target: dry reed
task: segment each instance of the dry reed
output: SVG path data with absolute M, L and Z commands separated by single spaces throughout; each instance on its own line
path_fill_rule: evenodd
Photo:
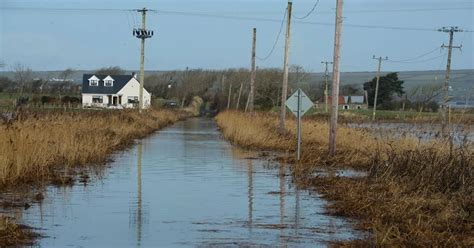
M 0 216 L 0 247 L 9 247 L 23 245 L 29 245 L 33 244 L 34 238 L 38 236 L 26 228 L 26 227 L 16 224 L 14 220 L 11 218 L 3 216 Z
M 370 231 L 373 235 L 365 240 L 350 241 L 344 244 L 350 246 L 443 247 L 447 246 L 470 247 L 474 245 L 473 217 L 474 207 L 474 153 L 471 145 L 465 144 L 454 148 L 449 142 L 437 141 L 423 143 L 411 138 L 396 139 L 389 137 L 377 139 L 367 131 L 356 130 L 342 125 L 338 128 L 337 155 L 332 158 L 328 158 L 328 128 L 326 123 L 316 120 L 306 120 L 303 125 L 303 152 L 302 163 L 292 166 L 293 175 L 300 186 L 317 189 L 325 197 L 331 201 L 329 211 L 333 214 L 355 218 L 360 220 L 359 228 Z M 258 113 L 251 115 L 237 112 L 223 112 L 215 118 L 225 138 L 238 145 L 249 148 L 275 150 L 293 152 L 295 145 L 295 121 L 289 119 L 286 134 L 280 134 L 277 130 L 278 119 L 275 115 Z M 369 174 L 364 178 L 330 177 L 317 176 L 316 169 L 320 165 L 346 166 L 364 169 Z M 288 159 L 289 163 L 294 163 L 293 159 Z
M 142 137 L 154 131 L 178 120 L 183 117 L 184 113 L 173 112 L 165 110 L 151 110 L 142 115 L 134 111 L 86 111 L 82 112 L 24 113 L 19 116 L 19 120 L 9 124 L 0 125 L 0 187 L 25 183 L 37 182 L 53 178 L 58 174 L 56 169 L 64 170 L 74 166 L 105 162 L 111 152 L 131 143 L 134 139 Z

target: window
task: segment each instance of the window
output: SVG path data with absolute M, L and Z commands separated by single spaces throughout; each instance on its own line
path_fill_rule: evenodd
M 92 102 L 95 103 L 103 103 L 103 96 L 93 96 L 92 98 Z
M 107 87 L 113 87 L 113 80 L 105 80 L 104 82 L 104 86 Z
M 128 96 L 127 98 L 127 102 L 130 104 L 134 104 L 139 103 L 138 96 Z

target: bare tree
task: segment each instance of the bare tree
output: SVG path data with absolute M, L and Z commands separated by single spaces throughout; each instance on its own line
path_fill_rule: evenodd
M 443 94 L 443 84 L 439 83 L 434 83 L 432 84 L 422 85 L 418 85 L 409 90 L 406 95 L 406 99 L 417 108 L 417 111 L 423 111 L 423 108 L 436 100 L 436 98 Z
M 74 69 L 68 68 L 66 69 L 60 73 L 60 78 L 65 82 L 71 77 L 74 72 Z
M 13 67 L 14 74 L 14 78 L 16 82 L 19 86 L 20 92 L 22 95 L 26 84 L 32 80 L 33 74 L 32 69 L 20 63 L 16 63 Z
M 292 88 L 299 88 L 306 83 L 307 80 L 309 80 L 309 73 L 305 72 L 304 67 L 299 65 L 291 65 L 289 68 L 289 81 Z
M 109 66 L 111 67 L 107 67 L 101 68 L 96 71 L 95 70 L 95 74 L 104 75 L 118 75 L 125 74 L 125 70 L 118 66 Z

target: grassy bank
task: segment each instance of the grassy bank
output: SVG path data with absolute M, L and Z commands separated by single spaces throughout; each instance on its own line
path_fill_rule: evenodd
M 19 115 L 17 120 L 10 124 L 0 124 L 0 187 L 43 181 L 56 178 L 58 171 L 63 171 L 75 166 L 104 163 L 112 152 L 129 144 L 135 139 L 143 137 L 148 134 L 174 122 L 183 117 L 184 113 L 173 112 L 164 110 L 152 110 L 140 115 L 137 111 L 100 111 L 66 112 L 61 111 L 42 113 L 32 113 L 24 112 Z
M 471 247 L 474 243 L 473 219 L 474 203 L 474 153 L 472 147 L 467 144 L 458 148 L 451 147 L 448 142 L 436 141 L 428 143 L 420 143 L 412 139 L 394 139 L 390 137 L 375 139 L 369 132 L 357 130 L 342 126 L 338 129 L 337 154 L 334 158 L 327 157 L 328 137 L 328 125 L 324 122 L 309 119 L 303 123 L 303 150 L 302 163 L 296 165 L 292 158 L 295 145 L 295 122 L 289 119 L 286 134 L 277 133 L 278 120 L 276 115 L 264 114 L 249 115 L 237 112 L 225 112 L 218 115 L 216 120 L 226 138 L 234 143 L 247 148 L 277 150 L 289 153 L 287 161 L 293 164 L 292 169 L 296 182 L 301 186 L 318 190 L 325 197 L 331 201 L 328 211 L 333 214 L 354 218 L 360 220 L 357 227 L 373 234 L 368 239 L 349 242 L 351 246 L 417 246 L 421 247 L 432 246 L 450 246 Z M 327 177 L 317 176 L 316 170 L 322 166 L 334 166 L 353 167 L 367 172 L 367 176 L 362 178 L 338 177 Z

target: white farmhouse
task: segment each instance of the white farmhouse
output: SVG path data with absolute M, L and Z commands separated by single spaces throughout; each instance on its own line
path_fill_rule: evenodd
M 135 74 L 131 75 L 105 75 L 83 74 L 82 95 L 82 103 L 83 107 L 91 107 L 114 108 L 122 109 L 123 108 L 137 108 L 139 103 L 139 97 L 140 83 L 135 76 Z M 143 91 L 144 108 L 149 108 L 151 103 L 151 95 L 145 88 Z

